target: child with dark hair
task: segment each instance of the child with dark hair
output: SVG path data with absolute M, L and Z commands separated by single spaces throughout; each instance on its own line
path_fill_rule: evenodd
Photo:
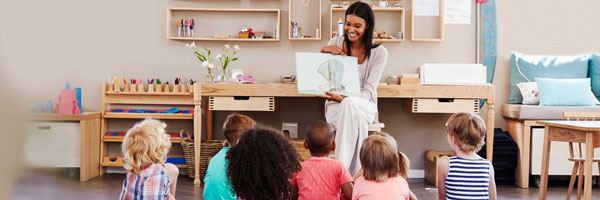
M 290 198 L 290 193 L 292 186 L 290 182 L 292 175 L 300 170 L 301 166 L 298 160 L 298 154 L 288 140 L 283 137 L 282 133 L 272 130 L 260 129 L 256 128 L 247 131 L 243 134 L 237 144 L 228 150 L 226 158 L 230 161 L 227 170 L 227 176 L 230 181 L 233 190 L 237 195 L 238 199 L 247 200 L 269 199 L 276 200 L 286 200 Z
M 353 180 L 351 175 L 345 166 L 339 161 L 328 158 L 330 152 L 335 150 L 335 143 L 331 125 L 325 122 L 315 122 L 307 130 L 307 136 L 304 145 L 311 152 L 311 158 L 302 163 L 302 170 L 295 174 L 291 181 L 293 186 L 292 195 L 292 199 L 324 199 L 339 200 L 341 195 L 340 190 L 344 193 L 346 199 L 351 199 L 353 186 L 352 182 Z
M 223 132 L 227 142 L 228 146 L 222 148 L 210 161 L 204 179 L 204 188 L 203 195 L 204 199 L 231 200 L 235 200 L 237 199 L 236 195 L 232 191 L 226 175 L 227 163 L 226 155 L 230 147 L 234 147 L 242 134 L 246 131 L 255 127 L 256 123 L 253 119 L 245 115 L 237 114 L 230 114 L 225 120 L 223 127 Z

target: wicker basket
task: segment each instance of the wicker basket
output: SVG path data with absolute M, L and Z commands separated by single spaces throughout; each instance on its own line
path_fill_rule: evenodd
M 290 142 L 293 146 L 297 152 L 299 156 L 300 162 L 301 162 L 310 158 L 311 156 L 309 150 L 304 147 L 304 140 L 297 140 L 291 139 Z
M 208 166 L 209 159 L 218 153 L 223 147 L 225 141 L 219 140 L 207 140 L 201 142 L 200 165 L 200 180 L 203 180 Z M 180 137 L 182 141 L 181 143 L 183 150 L 186 163 L 188 170 L 188 174 L 190 178 L 194 178 L 195 173 L 194 164 L 195 163 L 194 150 L 195 150 L 194 145 L 188 132 L 184 130 L 180 130 Z M 183 138 L 183 133 L 187 133 L 187 137 Z

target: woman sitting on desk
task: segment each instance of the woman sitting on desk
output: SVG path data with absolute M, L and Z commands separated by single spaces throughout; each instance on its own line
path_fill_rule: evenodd
M 325 104 L 325 116 L 327 121 L 337 128 L 335 141 L 337 145 L 335 152 L 336 158 L 347 166 L 352 175 L 360 170 L 359 151 L 363 141 L 368 135 L 368 126 L 376 121 L 378 113 L 377 108 L 377 87 L 386 64 L 388 53 L 386 48 L 379 44 L 372 43 L 372 37 L 375 24 L 374 15 L 372 10 L 369 5 L 363 2 L 355 2 L 346 10 L 345 17 L 345 23 L 343 36 L 337 36 L 329 41 L 328 46 L 322 47 L 321 53 L 330 53 L 336 55 L 344 55 L 358 57 L 358 66 L 361 91 L 361 97 L 342 97 L 336 94 L 326 92 L 327 95 L 322 97 L 328 100 Z

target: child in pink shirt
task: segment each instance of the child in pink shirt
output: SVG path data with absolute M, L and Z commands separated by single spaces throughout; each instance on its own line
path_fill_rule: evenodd
M 382 135 L 372 135 L 363 141 L 359 156 L 361 164 L 363 168 L 363 174 L 355 181 L 355 185 L 352 196 L 353 200 L 403 200 L 409 200 L 410 192 L 407 181 L 400 174 L 406 174 L 406 172 L 399 173 L 400 167 L 400 158 L 397 150 Z M 406 165 L 403 169 L 407 169 Z
M 302 169 L 294 175 L 291 181 L 293 186 L 292 193 L 293 200 L 300 199 L 312 199 L 335 200 L 339 200 L 341 196 L 340 190 L 342 191 L 346 199 L 351 199 L 352 191 L 352 183 L 353 179 L 351 175 L 344 165 L 339 161 L 328 158 L 330 152 L 335 150 L 335 146 L 334 135 L 332 131 L 332 127 L 326 122 L 317 122 L 308 127 L 307 136 L 304 145 L 311 152 L 311 158 L 301 163 Z

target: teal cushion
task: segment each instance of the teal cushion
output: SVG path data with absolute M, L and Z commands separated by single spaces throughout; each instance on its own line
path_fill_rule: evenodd
M 540 101 L 540 106 L 595 106 L 595 102 L 591 93 L 590 78 L 576 79 L 562 79 L 540 78 L 535 78 L 538 86 Z
M 523 82 L 529 82 L 526 80 L 535 81 L 535 78 L 559 78 L 563 79 L 580 78 L 587 78 L 588 74 L 589 54 L 570 56 L 555 56 L 533 55 L 527 55 L 513 52 L 511 55 L 510 82 L 510 93 L 508 103 L 513 104 L 518 104 L 522 103 L 522 96 L 516 84 Z M 517 67 L 516 59 L 518 56 L 518 66 L 523 74 L 522 76 Z M 523 77 L 524 74 L 527 78 Z
M 594 94 L 597 98 L 600 98 L 600 54 L 596 53 L 590 55 L 590 64 L 589 75 L 591 79 L 591 84 L 592 90 Z

